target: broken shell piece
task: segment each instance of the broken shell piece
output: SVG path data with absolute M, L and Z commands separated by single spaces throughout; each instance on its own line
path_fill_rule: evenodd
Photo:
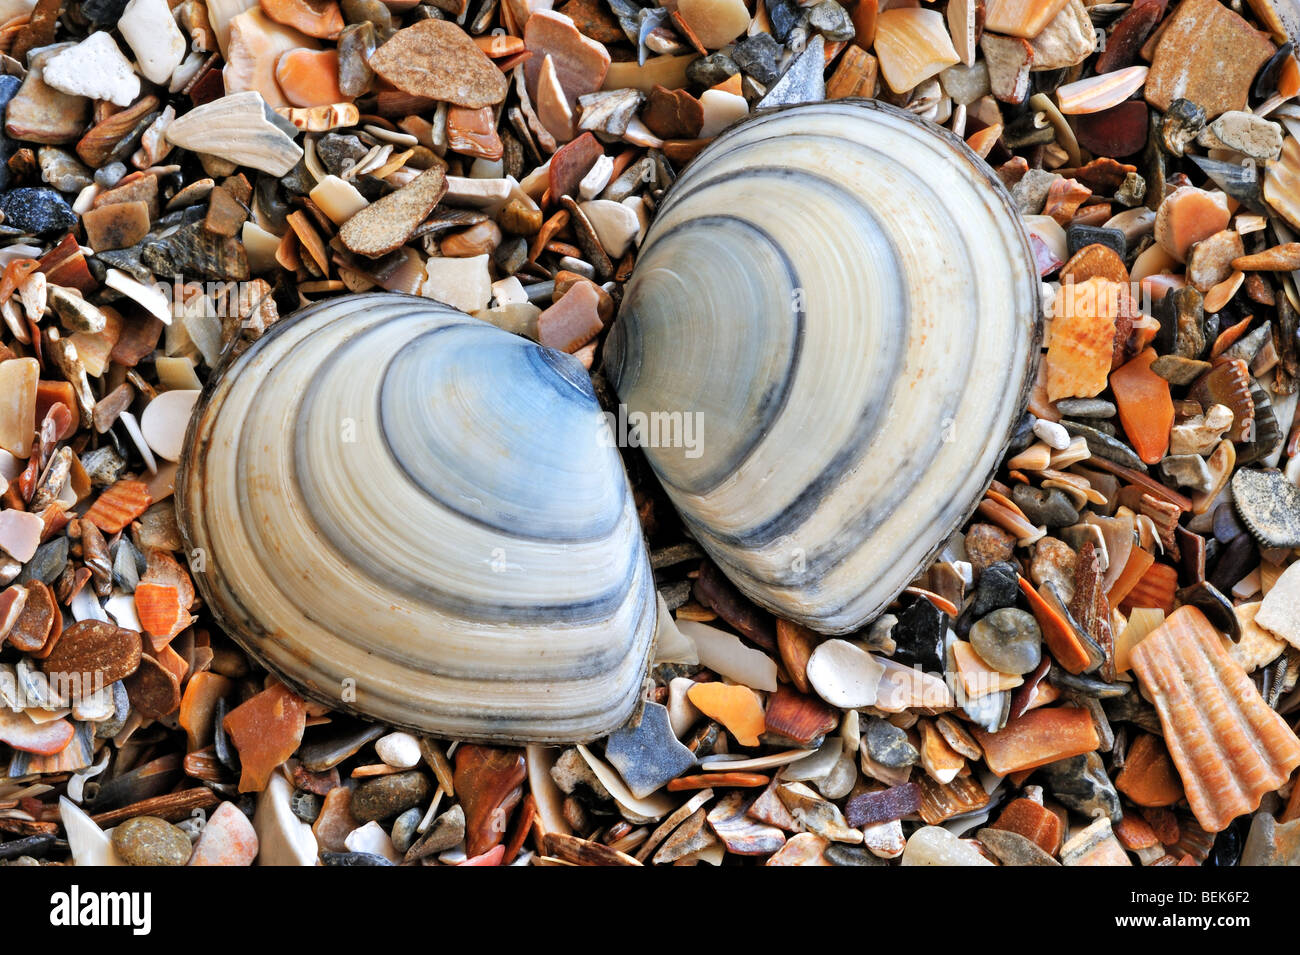
M 986 6 L 984 29 L 993 32 L 1028 38 L 1038 37 L 1066 5 L 1066 0 L 989 0 Z
M 141 71 L 153 84 L 166 84 L 184 57 L 187 47 L 185 38 L 177 24 L 167 0 L 129 0 L 117 21 L 118 28 L 137 59 Z
M 176 487 L 178 517 L 188 547 L 202 547 L 209 565 L 196 581 L 209 608 L 248 651 L 308 696 L 403 728 L 461 739 L 561 742 L 603 736 L 624 723 L 637 703 L 655 629 L 655 592 L 635 510 L 616 448 L 589 425 L 599 410 L 585 372 L 571 360 L 426 299 L 380 294 L 331 299 L 278 323 L 237 359 L 209 390 L 197 411 Z M 310 553 L 310 575 L 266 573 L 284 555 Z M 385 548 L 369 546 L 376 527 L 385 527 Z M 529 460 L 524 470 L 503 462 Z
M 1144 66 L 1135 66 L 1084 79 L 1057 88 L 1057 98 L 1060 112 L 1067 115 L 1086 114 L 1100 112 L 1118 105 L 1143 86 L 1149 70 Z
M 121 107 L 129 106 L 140 93 L 140 82 L 131 65 L 107 31 L 94 32 L 84 41 L 62 50 L 45 62 L 42 77 L 45 83 L 57 90 L 72 95 L 107 100 Z
M 814 650 L 807 663 L 807 679 L 818 695 L 832 705 L 847 709 L 869 706 L 876 702 L 877 691 L 884 669 L 881 662 L 855 645 L 844 640 L 832 639 L 819 644 Z
M 630 413 L 698 412 L 713 430 L 700 455 L 666 447 L 644 449 L 698 541 L 743 593 L 780 616 L 829 634 L 851 633 L 873 618 L 918 574 L 980 499 L 1028 394 L 1038 331 L 1038 283 L 1027 239 L 1000 186 L 959 142 L 884 104 L 836 100 L 760 115 L 717 138 L 680 175 L 650 227 L 604 349 L 605 373 Z M 956 298 L 970 302 L 972 352 L 959 355 L 925 332 Z M 885 487 L 854 463 L 905 447 L 905 470 Z M 811 246 L 789 204 L 818 211 L 833 242 Z M 784 442 L 813 426 L 827 439 L 793 461 Z M 949 388 L 962 395 L 928 418 L 916 405 L 916 394 L 937 398 Z M 709 262 L 718 247 L 728 248 L 735 263 L 721 282 Z M 962 274 L 935 265 L 953 255 L 984 263 Z M 894 156 L 934 172 L 900 179 Z M 941 226 L 959 205 L 966 224 L 959 235 Z M 844 172 L 831 183 L 816 171 L 832 166 Z M 884 327 L 884 316 L 895 316 L 902 327 Z
M 874 49 L 885 81 L 895 93 L 905 93 L 960 61 L 944 23 L 943 15 L 933 10 L 901 7 L 882 11 L 879 15 Z
M 1198 822 L 1208 832 L 1221 832 L 1234 818 L 1257 809 L 1264 794 L 1281 787 L 1300 763 L 1300 742 L 1281 717 L 1265 703 L 1254 684 L 1224 648 L 1220 636 L 1199 609 L 1182 606 L 1132 651 L 1132 668 L 1159 715 L 1166 742 Z
M 140 418 L 141 432 L 152 450 L 160 457 L 168 461 L 176 462 L 180 460 L 185 436 L 192 410 L 201 392 L 192 390 L 174 390 L 162 393 L 148 404 Z
M 210 154 L 278 176 L 285 176 L 304 155 L 291 134 L 293 126 L 273 112 L 256 90 L 232 94 L 196 107 L 178 117 L 167 129 L 165 136 L 173 145 L 196 152 Z

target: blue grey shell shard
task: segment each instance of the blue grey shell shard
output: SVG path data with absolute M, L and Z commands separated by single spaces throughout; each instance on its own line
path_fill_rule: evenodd
M 692 533 L 742 592 L 774 612 L 825 633 L 850 633 L 877 615 L 919 573 L 978 503 L 1025 408 L 1041 339 L 1039 280 L 1020 220 L 991 171 L 954 137 L 893 108 L 843 99 L 776 111 L 729 129 L 701 153 L 672 187 L 645 239 L 604 354 L 605 370 L 633 422 L 642 422 L 647 456 Z
M 627 479 L 584 370 L 573 360 L 427 299 L 381 293 L 328 300 L 278 325 L 227 368 L 205 394 L 191 427 L 177 494 L 183 532 L 196 557 L 197 585 L 220 622 L 249 652 L 301 692 L 338 708 L 429 734 L 483 741 L 567 742 L 600 737 L 622 724 L 637 705 L 655 627 L 655 590 Z

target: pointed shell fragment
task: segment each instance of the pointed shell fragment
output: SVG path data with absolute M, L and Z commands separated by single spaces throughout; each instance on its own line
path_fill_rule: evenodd
M 208 565 L 195 579 L 207 605 L 246 649 L 304 695 L 393 725 L 464 740 L 574 741 L 605 735 L 623 723 L 636 705 L 655 629 L 655 592 L 635 510 L 617 451 L 598 428 L 602 421 L 586 375 L 572 360 L 426 299 L 385 293 L 332 299 L 279 322 L 211 384 L 196 411 L 175 490 L 187 552 L 199 547 Z
M 1197 821 L 1209 832 L 1221 832 L 1234 818 L 1257 809 L 1264 794 L 1281 787 L 1300 763 L 1300 742 L 1279 714 L 1268 706 L 1251 680 L 1225 649 L 1220 636 L 1200 610 L 1186 605 L 1173 612 L 1165 622 L 1132 650 L 1132 667 L 1142 687 L 1157 709 L 1168 748 Z
M 210 154 L 278 176 L 285 176 L 303 156 L 302 150 L 292 138 L 293 125 L 275 114 L 255 90 L 232 94 L 196 107 L 180 116 L 167 128 L 165 136 L 173 145 L 197 152 Z
M 783 617 L 827 633 L 849 633 L 877 614 L 915 575 L 978 502 L 1029 393 L 1039 334 L 1038 283 L 1029 246 L 1006 194 L 964 144 L 882 103 L 833 101 L 766 113 L 718 137 L 680 176 L 642 244 L 638 264 L 605 347 L 605 373 L 630 411 L 700 424 L 700 442 L 644 450 L 693 534 L 740 590 Z M 827 242 L 807 242 L 808 217 L 814 215 Z M 798 435 L 824 435 L 813 448 Z M 865 462 L 898 462 L 882 469 Z

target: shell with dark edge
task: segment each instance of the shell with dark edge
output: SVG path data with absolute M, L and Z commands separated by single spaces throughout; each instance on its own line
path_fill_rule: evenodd
M 432 301 L 392 293 L 333 298 L 278 324 L 211 382 L 191 423 L 177 491 L 178 511 L 202 596 L 226 630 L 254 656 L 302 692 L 331 706 L 421 732 L 470 740 L 551 742 L 596 739 L 623 724 L 638 703 L 657 618 L 653 581 L 630 489 L 586 373 L 576 361 Z
M 662 441 L 645 452 L 688 527 L 721 568 L 749 597 L 782 616 L 826 633 L 851 633 L 878 614 L 929 561 L 980 501 L 1025 407 L 1041 339 L 1039 280 L 1022 226 L 1004 190 L 981 161 L 953 136 L 891 107 L 864 101 L 837 100 L 763 114 L 720 135 L 680 176 L 650 227 L 604 353 L 606 373 L 628 412 L 668 422 L 696 414 L 696 441 Z

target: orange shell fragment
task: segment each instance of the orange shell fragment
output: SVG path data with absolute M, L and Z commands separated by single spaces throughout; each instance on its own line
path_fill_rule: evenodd
M 1155 349 L 1149 348 L 1112 373 L 1110 380 L 1123 429 L 1142 461 L 1148 464 L 1157 464 L 1163 459 L 1169 447 L 1170 433 L 1174 420 L 1174 410 L 1168 381 L 1151 371 L 1150 366 L 1158 357 Z
M 1095 397 L 1105 389 L 1111 366 L 1124 286 L 1095 277 L 1080 282 L 1063 285 L 1055 301 L 1046 361 L 1047 398 L 1051 402 L 1070 397 Z
M 688 698 L 701 712 L 723 724 L 742 746 L 758 746 L 759 737 L 765 730 L 765 714 L 757 696 L 749 687 L 712 682 L 696 684 L 687 691 Z
M 1084 709 L 1064 706 L 1033 710 L 1007 723 L 1004 728 L 993 734 L 974 726 L 971 730 L 984 750 L 985 762 L 994 773 L 1002 775 L 1035 768 L 1055 761 L 1095 751 L 1100 743 L 1091 715 Z
M 274 770 L 291 756 L 300 744 L 305 727 L 306 713 L 304 700 L 282 684 L 276 684 L 252 697 L 228 713 L 223 722 L 223 726 L 239 753 L 242 771 L 238 792 L 259 792 L 265 789 Z
M 1263 795 L 1281 787 L 1300 763 L 1300 741 L 1279 715 L 1265 703 L 1252 681 L 1224 648 L 1219 634 L 1198 608 L 1185 606 L 1178 609 L 1132 651 L 1133 670 L 1160 717 L 1166 743 L 1197 821 L 1208 832 L 1221 832 L 1234 818 L 1258 809 Z
M 150 636 L 164 642 L 173 637 L 188 624 L 189 615 L 183 611 L 177 587 L 141 582 L 137 586 L 134 596 L 135 606 L 143 631 Z
M 1184 790 L 1165 746 L 1159 738 L 1151 734 L 1144 734 L 1134 740 L 1125 756 L 1125 765 L 1114 781 L 1116 788 L 1140 807 L 1172 806 L 1184 798 Z
M 1082 673 L 1092 662 L 1090 655 L 1078 638 L 1072 626 L 1037 592 L 1029 581 L 1020 576 L 1019 581 L 1020 588 L 1029 603 L 1030 609 L 1041 629 L 1049 650 L 1059 664 L 1073 674 Z
M 82 518 L 109 534 L 118 533 L 145 511 L 153 502 L 147 487 L 142 481 L 122 480 L 103 491 Z

